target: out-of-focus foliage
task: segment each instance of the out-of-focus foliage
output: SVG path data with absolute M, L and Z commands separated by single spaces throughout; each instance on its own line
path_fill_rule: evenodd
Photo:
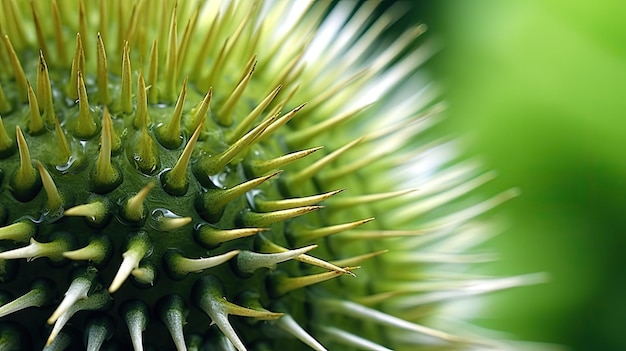
M 492 185 L 495 189 L 518 184 L 524 193 L 520 198 L 503 207 L 500 212 L 508 226 L 504 234 L 491 242 L 502 254 L 502 262 L 486 267 L 491 272 L 511 274 L 535 271 L 548 271 L 552 282 L 541 286 L 525 287 L 496 294 L 490 298 L 486 314 L 495 318 L 481 321 L 484 325 L 517 334 L 520 339 L 548 341 L 567 345 L 576 350 L 626 350 L 623 327 L 626 320 L 626 276 L 624 272 L 626 239 L 626 1 L 534 0 L 505 1 L 487 0 L 469 1 L 453 0 L 437 2 L 430 17 L 435 34 L 442 38 L 445 47 L 433 64 L 437 78 L 444 86 L 450 107 L 445 127 L 466 138 L 467 154 L 483 154 L 488 167 L 498 170 L 500 177 Z

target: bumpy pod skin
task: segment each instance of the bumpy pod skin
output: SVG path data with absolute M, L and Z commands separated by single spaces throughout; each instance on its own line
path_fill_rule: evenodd
M 96 349 L 266 349 L 468 349 L 489 344 L 483 340 L 457 336 L 422 326 L 430 309 L 450 298 L 532 282 L 528 277 L 482 279 L 428 269 L 443 263 L 462 265 L 491 258 L 462 252 L 488 237 L 483 224 L 472 220 L 515 194 L 514 190 L 465 208 L 446 205 L 490 179 L 492 174 L 476 175 L 475 166 L 465 163 L 438 168 L 410 169 L 443 143 L 419 143 L 414 137 L 431 125 L 442 108 L 430 90 L 412 79 L 433 48 L 427 44 L 414 48 L 424 26 L 412 28 L 383 50 L 375 44 L 382 31 L 394 22 L 400 9 L 392 9 L 377 19 L 375 3 L 288 2 L 138 1 L 0 1 L 0 119 L 0 290 L 0 342 L 13 348 Z

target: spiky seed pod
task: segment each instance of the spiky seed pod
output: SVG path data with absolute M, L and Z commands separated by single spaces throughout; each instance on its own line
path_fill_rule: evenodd
M 376 3 L 283 1 L 34 1 L 0 0 L 0 281 L 0 343 L 8 349 L 42 348 L 133 349 L 281 349 L 465 349 L 486 347 L 488 340 L 458 336 L 422 325 L 432 310 L 447 299 L 527 283 L 528 277 L 482 279 L 430 268 L 463 265 L 491 258 L 463 252 L 489 237 L 484 225 L 473 219 L 516 194 L 513 190 L 465 208 L 449 205 L 492 177 L 476 175 L 477 167 L 436 153 L 447 145 L 416 141 L 416 136 L 433 124 L 442 106 L 428 86 L 420 86 L 414 78 L 422 62 L 434 52 L 431 45 L 414 46 L 426 27 L 418 25 L 384 48 L 375 43 L 383 31 L 398 18 L 399 7 L 376 17 Z M 425 169 L 432 155 L 440 167 Z

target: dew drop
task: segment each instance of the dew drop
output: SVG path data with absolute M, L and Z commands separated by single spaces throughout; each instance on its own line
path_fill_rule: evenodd
M 153 219 L 157 219 L 162 217 L 169 218 L 182 218 L 182 216 L 180 216 L 169 210 L 165 208 L 155 208 L 151 213 L 151 215 Z
M 219 173 L 215 175 L 208 176 L 212 183 L 217 187 L 223 188 L 226 187 L 227 173 Z
M 70 156 L 65 164 L 55 166 L 56 170 L 62 173 L 63 174 L 67 174 L 74 163 L 76 162 L 77 158 L 73 156 Z
M 254 200 L 256 196 L 262 195 L 263 191 L 259 189 L 253 189 L 249 191 L 245 194 L 248 204 L 251 208 L 255 209 L 255 202 Z

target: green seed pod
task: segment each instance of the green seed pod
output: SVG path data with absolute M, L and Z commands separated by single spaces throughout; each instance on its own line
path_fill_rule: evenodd
M 492 177 L 479 174 L 476 166 L 447 156 L 450 146 L 422 133 L 435 122 L 443 106 L 416 76 L 433 47 L 420 44 L 423 24 L 409 30 L 390 44 L 378 39 L 397 18 L 397 8 L 381 14 L 376 2 L 105 0 L 22 1 L 0 0 L 0 277 L 1 285 L 0 344 L 6 349 L 50 349 L 238 350 L 475 349 L 499 344 L 424 326 L 447 299 L 534 282 L 537 277 L 479 278 L 461 273 L 467 264 L 491 258 L 466 251 L 489 237 L 489 228 L 475 218 L 517 194 L 514 190 L 468 206 L 468 193 Z

